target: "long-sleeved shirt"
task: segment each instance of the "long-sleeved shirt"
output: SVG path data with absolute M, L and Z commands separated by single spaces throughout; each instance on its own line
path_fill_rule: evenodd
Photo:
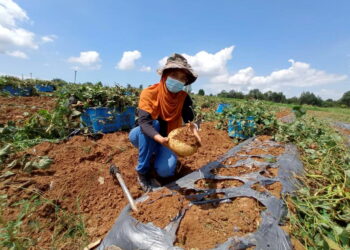
M 140 109 L 138 109 L 138 120 L 137 122 L 139 126 L 140 126 L 143 133 L 152 138 L 157 134 L 159 134 L 165 137 L 167 136 L 167 122 L 165 121 L 160 118 L 158 118 L 158 120 L 160 124 L 160 130 L 158 133 L 156 130 L 153 126 L 153 121 L 152 117 L 150 113 L 144 110 Z M 187 123 L 193 121 L 195 116 L 194 113 L 193 108 L 193 104 L 192 100 L 189 95 L 187 95 L 184 101 L 183 107 L 182 110 L 182 118 L 185 123 Z

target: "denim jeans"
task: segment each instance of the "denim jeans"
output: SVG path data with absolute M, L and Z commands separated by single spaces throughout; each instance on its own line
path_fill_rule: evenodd
M 171 150 L 155 141 L 154 139 L 149 137 L 142 132 L 142 131 L 139 125 L 130 131 L 129 135 L 129 139 L 132 144 L 139 150 L 138 163 L 136 171 L 142 174 L 147 174 L 150 169 L 150 160 L 153 153 L 156 155 L 154 167 L 157 173 L 161 177 L 169 177 L 175 174 L 176 165 L 177 161 L 177 157 Z M 153 123 L 153 127 L 158 131 L 160 130 L 160 126 L 158 121 L 154 119 Z

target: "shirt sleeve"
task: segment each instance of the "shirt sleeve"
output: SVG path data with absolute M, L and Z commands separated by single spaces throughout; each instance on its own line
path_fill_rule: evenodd
M 193 121 L 195 117 L 193 105 L 193 103 L 191 98 L 188 94 L 185 99 L 182 111 L 182 117 L 184 122 L 187 123 Z
M 156 135 L 159 134 L 153 126 L 153 120 L 150 113 L 141 109 L 139 109 L 138 112 L 138 123 L 143 133 L 151 138 L 152 138 Z

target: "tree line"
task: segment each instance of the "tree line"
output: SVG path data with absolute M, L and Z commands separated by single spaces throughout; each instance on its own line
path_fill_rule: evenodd
M 220 97 L 242 99 L 255 99 L 269 101 L 279 103 L 297 104 L 298 105 L 302 104 L 306 104 L 318 106 L 323 107 L 350 107 L 350 91 L 345 92 L 342 97 L 338 100 L 329 99 L 325 100 L 311 92 L 304 92 L 298 97 L 287 98 L 282 92 L 276 92 L 270 91 L 263 93 L 258 89 L 254 89 L 249 91 L 249 93 L 245 94 L 241 92 L 232 90 L 228 92 L 224 90 L 220 92 L 217 96 Z M 205 91 L 201 88 L 198 92 L 198 95 L 205 95 Z

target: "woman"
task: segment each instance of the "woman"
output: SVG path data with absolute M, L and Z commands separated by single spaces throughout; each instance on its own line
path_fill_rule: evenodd
M 191 97 L 183 90 L 185 86 L 193 83 L 197 78 L 197 74 L 195 74 L 185 58 L 179 54 L 174 54 L 168 58 L 165 66 L 157 71 L 161 76 L 160 82 L 145 89 L 141 92 L 138 108 L 138 126 L 130 131 L 129 138 L 133 145 L 139 149 L 138 163 L 136 170 L 138 174 L 138 180 L 142 188 L 146 192 L 152 190 L 152 186 L 149 174 L 150 172 L 150 158 L 155 155 L 154 167 L 157 173 L 161 177 L 169 177 L 174 175 L 176 169 L 177 157 L 167 146 L 168 140 L 167 136 L 172 130 L 182 126 L 184 121 L 185 124 L 193 121 L 194 117 Z M 191 122 L 191 129 L 195 130 L 198 128 Z

